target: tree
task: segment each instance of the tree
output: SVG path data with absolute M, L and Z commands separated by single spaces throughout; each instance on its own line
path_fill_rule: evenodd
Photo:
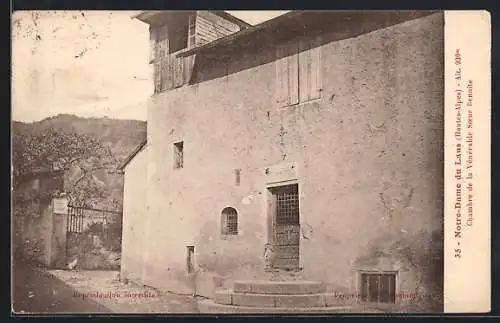
M 115 169 L 117 162 L 109 148 L 103 145 L 95 138 L 89 135 L 79 134 L 71 130 L 49 128 L 37 134 L 32 134 L 19 132 L 14 134 L 12 145 L 12 157 L 14 192 L 18 186 L 20 177 L 38 170 L 49 170 L 60 169 L 68 171 L 78 170 L 80 176 L 65 188 L 70 197 L 70 202 L 80 205 L 90 198 L 102 198 L 106 196 L 106 191 L 95 183 L 94 174 L 97 170 L 110 169 Z

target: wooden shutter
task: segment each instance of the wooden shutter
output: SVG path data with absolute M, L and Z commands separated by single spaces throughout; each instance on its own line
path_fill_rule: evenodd
M 164 89 L 170 89 L 174 87 L 174 63 L 172 57 L 172 55 L 166 55 L 165 72 L 165 82 Z
M 185 83 L 190 83 L 195 60 L 195 54 L 194 54 L 184 58 L 184 79 Z
M 172 55 L 171 53 L 171 61 L 173 72 L 172 82 L 173 87 L 177 87 L 178 86 L 179 78 L 179 71 L 178 60 L 173 53 Z
M 321 38 L 319 37 L 301 39 L 299 46 L 299 96 L 300 102 L 321 98 L 322 83 L 321 85 Z
M 289 96 L 288 105 L 298 104 L 299 100 L 299 86 L 298 79 L 299 75 L 298 64 L 298 41 L 294 41 L 289 44 L 288 69 L 289 73 L 288 74 L 288 78 Z
M 172 61 L 174 68 L 174 87 L 178 87 L 183 85 L 183 58 L 178 58 L 173 55 L 175 54 L 172 54 Z
M 165 27 L 164 26 L 160 27 L 155 27 L 156 31 L 155 32 L 155 37 L 156 39 L 154 48 L 155 52 L 154 54 L 155 58 L 154 65 L 154 70 L 155 92 L 162 92 L 163 65 L 164 55 L 165 55 L 163 47 L 164 47 L 164 42 L 166 41 L 164 31 Z
M 282 45 L 277 45 L 276 50 L 277 61 L 276 62 L 276 102 L 278 107 L 285 106 L 287 99 L 287 87 L 284 81 L 287 77 L 286 62 L 285 53 L 286 47 Z
M 158 75 L 155 79 L 155 86 L 158 90 L 158 92 L 165 90 L 165 84 L 167 74 L 166 71 L 166 67 L 168 64 L 168 42 L 167 25 L 159 27 L 157 32 L 156 55 L 155 70 L 158 71 Z
M 188 40 L 188 48 L 191 48 L 195 46 L 196 34 L 196 14 L 191 14 L 189 17 L 189 21 Z
M 181 86 L 185 84 L 186 83 L 186 79 L 185 74 L 186 74 L 185 69 L 186 69 L 185 60 L 187 60 L 183 57 L 179 57 L 181 58 L 178 58 L 179 72 L 179 85 Z
M 277 58 L 276 65 L 276 102 L 279 107 L 289 106 L 298 103 L 299 96 L 298 91 L 298 73 L 299 75 L 298 66 L 298 44 L 296 40 L 282 44 L 279 44 L 276 49 Z

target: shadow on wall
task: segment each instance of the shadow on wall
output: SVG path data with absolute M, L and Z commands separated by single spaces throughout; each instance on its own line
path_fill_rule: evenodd
M 26 260 L 30 262 L 34 262 L 48 266 L 48 259 L 47 246 L 49 242 L 49 237 L 46 231 L 50 230 L 50 217 L 47 211 L 49 203 L 45 197 L 26 201 L 21 200 L 13 201 L 13 234 L 12 245 L 15 257 Z
M 246 38 L 234 40 L 231 47 L 225 47 L 218 52 L 197 55 L 193 79 L 193 83 L 199 83 L 232 74 L 272 62 L 277 58 L 272 48 L 274 44 L 279 41 L 273 33 L 263 30 L 255 33 L 253 41 Z M 332 13 L 318 13 L 315 17 L 309 18 L 316 27 L 310 33 L 324 32 L 322 41 L 316 46 L 321 46 L 331 42 L 356 37 L 380 29 L 386 28 L 407 21 L 424 17 L 437 12 L 423 11 L 407 12 L 378 12 L 374 13 L 360 12 L 347 12 L 343 15 L 338 12 L 332 20 Z M 290 37 L 304 34 L 302 26 L 292 21 L 288 29 L 286 20 L 277 29 L 286 30 L 286 35 L 280 37 Z M 325 26 L 329 26 L 329 30 L 321 30 Z M 255 41 L 260 42 L 260 46 L 255 46 Z M 203 70 L 203 73 L 197 73 L 198 70 Z M 270 50 L 261 50 L 266 47 Z
M 414 282 L 417 290 L 407 292 L 415 292 L 416 295 L 424 295 L 419 301 L 406 303 L 402 310 L 406 312 L 443 312 L 443 276 L 444 262 L 443 258 L 444 246 L 443 228 L 438 228 L 434 230 L 419 229 L 412 231 L 407 231 L 400 228 L 396 229 L 388 225 L 375 239 L 370 242 L 366 252 L 356 260 L 357 267 L 365 267 L 374 268 L 385 259 L 389 259 L 393 262 L 398 262 L 403 265 L 402 271 L 416 273 L 417 281 Z
M 254 272 L 256 268 L 263 267 L 262 260 L 255 257 L 256 252 L 252 252 L 252 248 L 261 248 L 256 243 L 246 240 L 245 237 L 236 235 L 232 236 L 231 235 L 221 238 L 221 232 L 220 223 L 216 222 L 207 222 L 203 227 L 199 235 L 199 240 L 200 252 L 198 253 L 197 266 L 202 272 L 210 272 L 222 276 L 229 276 L 233 274 L 237 271 L 244 271 L 251 268 Z

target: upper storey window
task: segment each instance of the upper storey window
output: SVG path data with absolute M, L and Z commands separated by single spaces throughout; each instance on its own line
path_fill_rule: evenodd
M 150 17 L 150 63 L 153 64 L 154 76 L 154 85 L 155 93 L 171 90 L 190 83 L 194 66 L 194 55 L 183 57 L 179 56 L 179 52 L 188 49 L 208 43 L 220 38 L 231 34 L 240 30 L 239 26 L 223 15 L 208 11 L 179 11 L 177 12 L 164 12 L 160 14 L 154 19 Z
M 307 38 L 295 39 L 291 41 L 277 45 L 276 50 L 277 59 L 276 66 L 276 102 L 280 108 L 321 98 L 321 50 L 319 37 L 312 38 Z
M 177 24 L 173 26 L 169 31 L 169 53 L 174 53 L 180 50 L 184 49 L 188 47 L 188 41 L 190 28 L 190 16 L 182 16 L 178 20 Z

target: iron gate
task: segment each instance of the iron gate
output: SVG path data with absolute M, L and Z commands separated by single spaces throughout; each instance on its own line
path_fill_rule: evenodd
M 117 211 L 74 206 L 68 206 L 68 215 L 66 227 L 66 261 L 68 269 L 115 269 L 119 268 L 121 247 L 121 229 L 122 213 Z

